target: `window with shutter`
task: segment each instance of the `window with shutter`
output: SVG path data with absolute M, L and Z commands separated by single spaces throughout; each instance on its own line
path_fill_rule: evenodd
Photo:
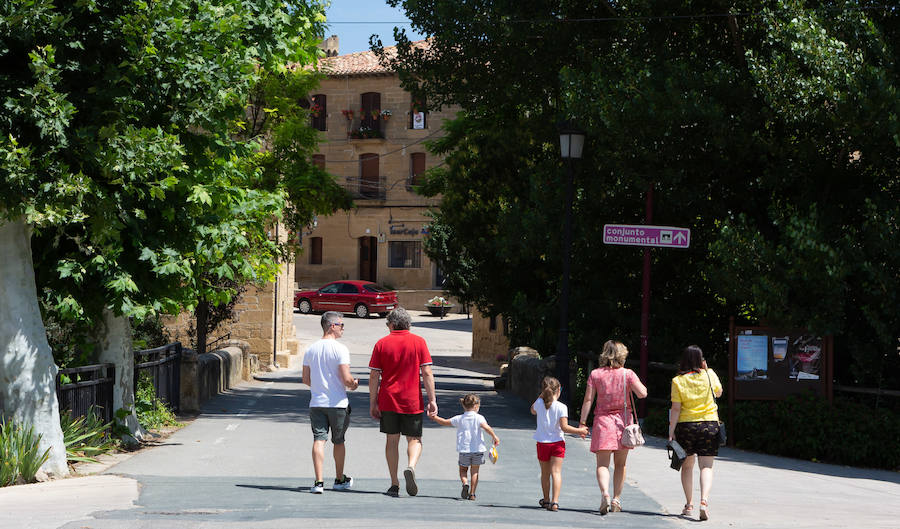
M 361 94 L 361 104 L 360 127 L 380 131 L 380 113 L 381 109 L 380 98 L 381 93 L 373 92 Z
M 312 104 L 310 108 L 311 118 L 311 126 L 315 129 L 321 131 L 326 131 L 327 103 L 327 96 L 323 94 L 317 94 L 312 96 Z
M 410 173 L 407 188 L 411 190 L 413 186 L 421 185 L 422 181 L 422 176 L 425 170 L 425 153 L 412 153 L 410 156 Z
M 427 121 L 426 100 L 424 95 L 413 95 L 411 99 L 409 129 L 427 129 Z
M 360 154 L 360 177 L 359 194 L 364 198 L 378 198 L 381 196 L 380 189 L 379 161 L 379 155 L 372 153 Z

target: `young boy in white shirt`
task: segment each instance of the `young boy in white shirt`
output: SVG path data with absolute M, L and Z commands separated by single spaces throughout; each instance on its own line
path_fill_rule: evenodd
M 453 426 L 457 428 L 457 446 L 459 470 L 459 474 L 462 484 L 461 499 L 475 500 L 479 474 L 480 465 L 484 464 L 484 453 L 487 449 L 483 441 L 481 430 L 485 431 L 492 437 L 494 446 L 498 445 L 500 441 L 484 417 L 478 413 L 480 406 L 480 398 L 474 394 L 467 394 L 460 401 L 465 413 L 446 419 L 436 416 L 431 417 L 434 421 L 443 426 Z

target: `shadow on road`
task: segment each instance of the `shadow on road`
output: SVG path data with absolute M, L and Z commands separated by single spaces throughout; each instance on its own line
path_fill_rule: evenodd
M 456 319 L 448 319 L 442 320 L 435 318 L 435 321 L 414 321 L 411 325 L 411 330 L 415 330 L 417 328 L 425 328 L 452 331 L 457 331 L 471 333 L 472 331 L 472 320 Z

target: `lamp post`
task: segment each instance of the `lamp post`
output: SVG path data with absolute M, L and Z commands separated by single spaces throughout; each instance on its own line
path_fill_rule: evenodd
M 556 366 L 557 376 L 561 385 L 561 401 L 568 403 L 569 391 L 568 317 L 569 289 L 571 258 L 572 205 L 574 197 L 574 183 L 573 160 L 581 158 L 585 136 L 584 132 L 576 128 L 571 122 L 567 122 L 560 130 L 560 143 L 561 157 L 566 161 L 567 169 L 567 179 L 565 195 L 565 206 L 563 230 L 562 261 L 562 277 L 560 289 L 560 319 L 556 352 Z

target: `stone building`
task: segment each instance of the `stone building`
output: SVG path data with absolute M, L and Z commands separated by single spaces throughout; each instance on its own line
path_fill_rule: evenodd
M 500 315 L 492 317 L 486 316 L 476 309 L 472 314 L 472 359 L 494 363 L 503 363 L 509 361 L 510 349 L 510 344 L 508 336 L 508 321 L 504 316 Z
M 372 51 L 324 57 L 319 65 L 324 77 L 315 93 L 310 95 L 313 126 L 320 131 L 321 145 L 313 161 L 334 176 L 354 197 L 354 208 L 327 216 L 318 216 L 314 225 L 299 236 L 303 250 L 296 262 L 296 283 L 299 288 L 314 288 L 339 279 L 370 280 L 399 291 L 401 304 L 417 308 L 428 298 L 439 294 L 443 279 L 439 268 L 423 253 L 423 240 L 427 235 L 428 209 L 438 207 L 439 199 L 422 197 L 414 191 L 426 170 L 441 163 L 439 158 L 427 152 L 425 142 L 441 135 L 441 123 L 455 114 L 452 108 L 430 113 L 424 110 L 425 101 L 402 89 L 397 74 L 381 65 Z M 337 45 L 336 41 L 329 40 L 330 51 Z M 427 41 L 419 41 L 415 46 L 427 46 Z M 397 48 L 385 48 L 389 54 Z

